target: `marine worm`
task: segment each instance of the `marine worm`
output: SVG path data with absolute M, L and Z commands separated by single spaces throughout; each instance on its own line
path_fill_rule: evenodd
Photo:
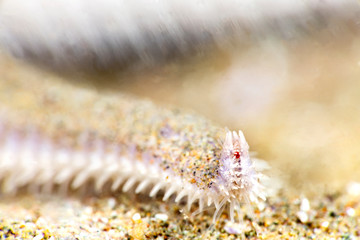
M 261 182 L 267 178 L 258 170 L 266 165 L 251 159 L 249 153 L 249 147 L 242 132 L 232 132 L 217 126 L 210 121 L 193 113 L 189 114 L 181 110 L 164 108 L 122 93 L 102 93 L 92 89 L 77 87 L 66 82 L 29 77 L 0 80 L 0 171 L 1 193 L 13 193 L 25 187 L 37 187 L 50 191 L 60 187 L 64 189 L 76 189 L 91 181 L 98 192 L 107 184 L 111 184 L 111 191 L 121 190 L 126 192 L 132 189 L 137 193 L 144 192 L 153 197 L 162 191 L 163 201 L 173 197 L 177 203 L 186 198 L 188 208 L 197 203 L 199 213 L 207 206 L 215 207 L 214 222 L 225 207 L 229 206 L 229 214 L 232 221 L 240 203 L 266 200 L 266 190 Z

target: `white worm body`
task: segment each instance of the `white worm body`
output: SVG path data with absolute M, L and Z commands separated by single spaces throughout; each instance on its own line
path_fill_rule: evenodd
M 0 180 L 2 184 L 1 190 L 5 193 L 14 193 L 23 187 L 38 188 L 51 192 L 59 188 L 63 190 L 76 189 L 90 182 L 98 192 L 110 184 L 111 191 L 121 190 L 126 192 L 133 188 L 136 193 L 147 192 L 152 197 L 162 190 L 164 201 L 173 196 L 178 203 L 185 197 L 189 210 L 194 202 L 198 202 L 199 213 L 207 206 L 215 206 L 214 222 L 226 206 L 230 206 L 230 218 L 234 221 L 234 212 L 240 203 L 265 200 L 268 191 L 261 184 L 267 178 L 259 172 L 265 165 L 251 159 L 248 150 L 248 146 L 242 132 L 230 132 L 216 126 L 199 116 L 187 114 L 177 110 L 168 110 L 155 106 L 151 103 L 139 100 L 119 94 L 100 94 L 95 91 L 80 88 L 64 83 L 29 78 L 10 81 L 0 81 Z M 223 145 L 217 140 L 224 140 Z

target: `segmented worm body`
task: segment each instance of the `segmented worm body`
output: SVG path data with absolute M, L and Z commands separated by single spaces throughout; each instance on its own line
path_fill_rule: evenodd
M 199 207 L 197 211 L 202 211 L 205 206 L 215 206 L 214 221 L 226 205 L 230 207 L 230 217 L 234 221 L 234 211 L 241 202 L 255 202 L 266 197 L 265 190 L 261 183 L 263 175 L 257 171 L 257 163 L 250 159 L 246 141 L 242 132 L 230 132 L 195 114 L 188 114 L 176 109 L 172 110 L 156 106 L 152 103 L 119 93 L 99 93 L 94 90 L 78 87 L 62 82 L 28 78 L 29 79 L 0 80 L 0 177 L 2 184 L 2 192 L 13 193 L 25 186 L 37 186 L 50 191 L 56 187 L 76 189 L 90 181 L 94 182 L 94 187 L 99 191 L 107 184 L 111 184 L 111 191 L 135 189 L 136 194 L 148 190 L 150 196 L 155 196 L 162 189 L 164 201 L 173 196 L 176 203 L 186 198 L 188 207 L 197 202 Z

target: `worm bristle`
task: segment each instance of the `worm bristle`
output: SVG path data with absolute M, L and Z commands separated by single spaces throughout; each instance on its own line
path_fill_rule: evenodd
M 231 221 L 235 220 L 235 211 L 239 211 L 241 199 L 247 202 L 256 202 L 260 199 L 265 201 L 266 197 L 264 188 L 261 184 L 261 179 L 266 179 L 265 175 L 258 173 L 249 159 L 248 146 L 242 132 L 237 133 L 231 132 L 227 133 L 221 158 L 220 173 L 212 187 L 200 189 L 194 184 L 190 183 L 175 175 L 170 171 L 162 169 L 155 163 L 141 159 L 134 159 L 137 154 L 126 154 L 119 151 L 120 147 L 114 147 L 102 139 L 94 137 L 90 138 L 86 132 L 79 137 L 80 146 L 74 147 L 68 146 L 54 141 L 40 132 L 33 129 L 22 131 L 9 127 L 1 132 L 0 151 L 0 170 L 1 192 L 8 194 L 16 194 L 18 190 L 25 187 L 32 193 L 44 192 L 48 193 L 56 191 L 63 195 L 67 195 L 71 190 L 86 191 L 86 187 L 91 181 L 93 190 L 98 194 L 105 190 L 105 186 L 109 182 L 112 193 L 121 190 L 126 193 L 132 189 L 137 193 L 148 191 L 149 197 L 156 197 L 160 191 L 164 201 L 169 200 L 173 195 L 175 203 L 180 203 L 184 198 L 187 203 L 187 210 L 190 211 L 192 206 L 197 203 L 198 208 L 194 213 L 201 213 L 204 209 L 204 204 L 215 207 L 213 218 L 214 223 L 218 220 L 223 210 L 228 206 Z M 266 169 L 266 164 L 260 162 L 256 164 L 262 169 Z M 241 158 L 235 151 L 240 151 Z

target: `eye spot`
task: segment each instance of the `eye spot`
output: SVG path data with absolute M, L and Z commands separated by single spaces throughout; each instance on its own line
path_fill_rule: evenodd
M 237 150 L 234 154 L 234 156 L 237 160 L 238 159 L 240 158 L 240 154 Z

